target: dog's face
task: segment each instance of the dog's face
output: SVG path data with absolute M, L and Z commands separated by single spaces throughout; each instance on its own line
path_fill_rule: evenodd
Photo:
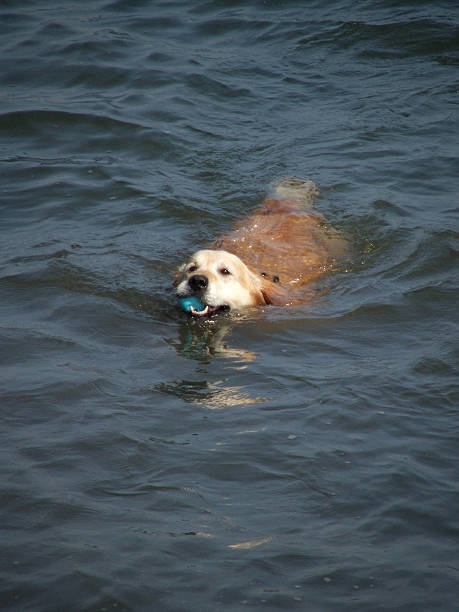
M 200 250 L 193 255 L 188 262 L 180 267 L 176 274 L 175 281 L 178 297 L 197 296 L 204 305 L 210 307 L 202 314 L 211 314 L 218 310 L 236 309 L 267 304 L 262 289 L 262 280 L 254 273 L 236 256 L 228 252 L 220 250 Z

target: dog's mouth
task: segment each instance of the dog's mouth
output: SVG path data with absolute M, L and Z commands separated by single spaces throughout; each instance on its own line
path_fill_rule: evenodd
M 229 306 L 225 305 L 214 306 L 206 305 L 203 310 L 196 310 L 192 305 L 189 312 L 192 316 L 199 317 L 203 317 L 210 316 L 218 312 L 222 312 L 230 310 Z

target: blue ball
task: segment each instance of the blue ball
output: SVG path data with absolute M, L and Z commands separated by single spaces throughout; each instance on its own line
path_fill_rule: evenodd
M 191 312 L 191 307 L 198 311 L 202 311 L 206 307 L 202 303 L 197 297 L 193 296 L 183 297 L 179 299 L 179 304 L 182 309 L 186 312 Z

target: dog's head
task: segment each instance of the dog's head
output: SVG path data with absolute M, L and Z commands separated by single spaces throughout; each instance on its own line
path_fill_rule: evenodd
M 207 315 L 220 310 L 242 309 L 246 307 L 265 305 L 271 303 L 264 292 L 263 278 L 253 272 L 235 255 L 223 250 L 200 250 L 193 255 L 188 262 L 182 265 L 176 273 L 174 282 L 178 297 L 196 296 L 207 308 L 201 313 Z

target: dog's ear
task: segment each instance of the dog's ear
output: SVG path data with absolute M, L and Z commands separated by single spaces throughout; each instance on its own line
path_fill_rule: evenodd
M 278 283 L 273 282 L 264 280 L 262 284 L 261 291 L 265 304 L 267 305 L 284 306 L 290 303 L 291 296 L 288 294 L 287 290 Z
M 262 289 L 254 291 L 251 292 L 253 299 L 251 305 L 256 306 L 264 306 L 270 304 L 270 303 L 266 298 L 264 293 Z

